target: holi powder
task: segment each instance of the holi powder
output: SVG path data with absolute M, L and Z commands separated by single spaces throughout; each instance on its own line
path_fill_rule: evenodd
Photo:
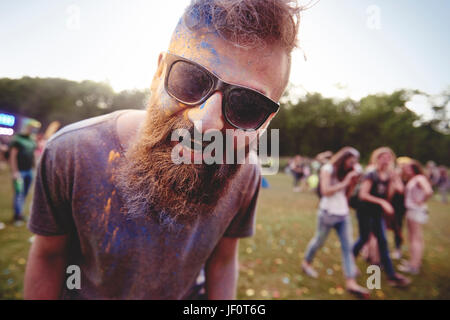
M 109 220 L 109 216 L 111 211 L 111 198 L 108 198 L 107 202 L 104 208 L 104 215 L 102 216 L 102 220 L 104 220 L 105 229 L 106 227 L 107 229 L 107 225 Z
M 116 150 L 111 150 L 109 154 L 108 161 L 108 163 L 111 163 L 117 159 L 120 158 L 120 153 L 115 151 Z
M 107 253 L 109 253 L 111 247 L 111 243 L 114 242 L 115 238 L 116 238 L 117 234 L 119 228 L 117 227 L 116 227 L 113 232 L 112 238 L 111 239 L 108 243 L 108 245 L 105 251 Z
M 202 48 L 210 51 L 211 53 L 217 57 L 218 57 L 218 53 L 217 52 L 212 45 L 205 41 L 202 41 L 200 45 L 201 47 Z

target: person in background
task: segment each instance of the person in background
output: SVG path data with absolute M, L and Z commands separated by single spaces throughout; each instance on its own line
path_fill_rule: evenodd
M 311 176 L 312 172 L 311 167 L 311 163 L 310 159 L 308 159 L 302 158 L 304 159 L 303 164 L 303 176 L 300 182 L 300 186 L 301 190 L 309 190 L 308 178 Z
M 303 163 L 302 158 L 300 155 L 296 155 L 291 161 L 289 165 L 289 168 L 293 176 L 294 180 L 294 186 L 293 191 L 296 192 L 300 192 L 300 188 L 299 184 L 304 175 L 304 167 Z
M 36 148 L 34 154 L 36 161 L 34 162 L 38 163 L 43 152 L 45 147 L 46 141 L 44 134 L 40 133 L 39 132 L 36 136 Z
M 393 173 L 395 156 L 392 150 L 387 147 L 382 147 L 377 149 L 372 153 L 370 163 L 374 165 L 374 170 L 370 170 L 364 177 L 360 187 L 359 196 L 361 203 L 358 208 L 357 214 L 360 236 L 353 248 L 353 253 L 356 259 L 364 245 L 369 240 L 369 236 L 372 232 L 377 240 L 380 258 L 381 262 L 388 277 L 388 283 L 393 286 L 398 286 L 403 287 L 409 285 L 410 281 L 409 279 L 395 272 L 389 253 L 385 232 L 385 226 L 383 214 L 394 215 L 394 209 L 388 200 L 392 195 L 394 188 L 390 185 L 393 180 Z
M 36 144 L 31 135 L 33 127 L 30 123 L 24 124 L 24 129 L 18 134 L 13 137 L 9 147 L 9 161 L 12 174 L 14 189 L 14 196 L 13 200 L 14 214 L 13 220 L 15 225 L 19 226 L 23 225 L 25 218 L 23 212 L 23 210 L 26 198 L 33 179 L 33 169 L 35 165 L 35 160 L 34 153 L 36 148 Z
M 359 153 L 356 149 L 349 147 L 345 147 L 332 157 L 330 161 L 322 167 L 320 174 L 321 183 L 320 187 L 322 196 L 319 205 L 317 231 L 314 237 L 309 243 L 302 266 L 303 271 L 309 276 L 317 279 L 318 273 L 312 266 L 312 261 L 317 251 L 324 243 L 328 235 L 330 230 L 334 228 L 337 232 L 341 243 L 342 259 L 344 273 L 346 278 L 346 287 L 349 292 L 363 298 L 368 298 L 368 291 L 357 284 L 355 279 L 357 275 L 357 270 L 352 253 L 352 228 L 348 200 L 356 185 L 362 171 L 358 163 L 359 157 Z
M 392 195 L 390 201 L 394 209 L 394 215 L 390 216 L 389 215 L 385 215 L 387 226 L 390 229 L 394 232 L 395 249 L 392 254 L 392 258 L 396 260 L 401 259 L 402 255 L 401 247 L 403 243 L 403 236 L 402 232 L 403 222 L 405 216 L 406 210 L 404 203 L 404 187 L 407 181 L 404 176 L 403 171 L 404 166 L 408 164 L 412 160 L 408 157 L 398 157 L 396 163 L 397 165 L 394 172 L 393 176 L 393 180 L 390 186 L 393 188 Z
M 424 171 L 425 176 L 427 177 L 431 184 L 433 188 L 435 188 L 439 180 L 440 172 L 439 174 L 439 169 L 436 164 L 435 162 L 430 160 L 431 161 L 428 161 L 426 165 L 426 169 Z
M 319 163 L 319 167 L 328 162 L 331 158 L 333 155 L 334 154 L 330 151 L 325 151 L 316 155 L 315 160 L 317 160 Z M 321 168 L 317 168 L 319 169 Z
M 448 176 L 447 168 L 443 166 L 440 166 L 439 169 L 440 174 L 439 179 L 436 186 L 438 190 L 441 195 L 441 200 L 444 204 L 448 203 L 447 198 L 447 193 L 450 186 L 450 180 Z
M 0 169 L 2 169 L 5 167 L 5 163 L 7 163 L 7 159 L 6 155 L 8 152 L 9 148 L 8 144 L 4 144 L 0 139 Z
M 419 274 L 423 255 L 424 243 L 422 225 L 428 221 L 428 210 L 426 202 L 433 194 L 432 186 L 425 175 L 423 170 L 419 162 L 413 160 L 412 162 L 404 166 L 403 170 L 408 180 L 405 189 L 405 197 L 406 217 L 408 229 L 410 256 L 410 260 L 399 266 L 400 271 L 409 273 L 414 275 Z
M 315 159 L 313 163 L 315 163 L 314 167 L 313 165 L 312 167 L 316 176 L 316 181 L 314 181 L 316 185 L 315 190 L 318 197 L 321 198 L 320 185 L 320 171 L 323 165 L 327 163 L 331 158 L 334 154 L 330 151 L 325 151 L 316 155 Z

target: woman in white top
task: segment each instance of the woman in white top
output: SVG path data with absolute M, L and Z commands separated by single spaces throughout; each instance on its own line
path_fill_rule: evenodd
M 418 274 L 420 269 L 424 247 L 422 225 L 426 223 L 428 219 L 428 210 L 426 202 L 432 195 L 433 191 L 430 183 L 424 174 L 420 164 L 414 160 L 403 167 L 404 173 L 408 180 L 405 189 L 405 198 L 406 216 L 408 228 L 410 255 L 410 261 L 399 266 L 399 270 L 413 274 Z
M 306 274 L 314 278 L 318 277 L 317 271 L 313 269 L 311 264 L 316 252 L 323 244 L 332 228 L 336 229 L 338 235 L 341 243 L 342 256 L 343 260 L 343 268 L 346 279 L 346 289 L 359 297 L 368 298 L 368 291 L 357 284 L 356 280 L 357 272 L 352 252 L 352 228 L 349 210 L 348 200 L 362 172 L 361 167 L 358 162 L 359 158 L 359 153 L 356 149 L 349 147 L 344 147 L 330 159 L 331 160 L 320 169 L 320 190 L 321 198 L 319 206 L 317 231 L 314 237 L 309 243 L 302 266 L 302 268 Z

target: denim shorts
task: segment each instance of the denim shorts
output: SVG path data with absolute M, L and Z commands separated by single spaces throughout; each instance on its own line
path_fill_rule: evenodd
M 427 210 L 423 209 L 416 209 L 414 210 L 408 209 L 406 213 L 407 220 L 408 219 L 421 224 L 425 224 L 428 221 L 429 217 Z
M 338 215 L 330 213 L 326 210 L 320 209 L 319 214 L 320 221 L 325 225 L 329 226 L 333 226 L 344 221 L 346 219 L 347 215 Z

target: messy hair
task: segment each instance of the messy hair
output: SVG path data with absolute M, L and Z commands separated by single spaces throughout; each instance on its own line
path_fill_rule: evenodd
M 191 3 L 185 11 L 183 18 L 185 23 L 188 28 L 194 31 L 206 28 L 207 30 L 215 33 L 225 40 L 238 47 L 252 49 L 266 46 L 273 43 L 278 44 L 285 48 L 289 54 L 297 45 L 297 35 L 299 27 L 301 6 L 299 7 L 297 1 L 285 0 L 192 0 Z
M 424 173 L 421 163 L 416 160 L 412 160 L 406 165 L 409 165 L 414 173 L 414 175 L 424 175 Z
M 333 155 L 329 162 L 336 169 L 334 170 L 333 171 L 333 176 L 336 176 L 339 181 L 343 180 L 347 172 L 344 169 L 344 164 L 348 158 L 353 157 L 357 158 L 359 161 L 360 155 L 359 151 L 354 148 L 350 147 L 346 146 L 348 147 L 344 147 L 338 151 L 335 155 Z

